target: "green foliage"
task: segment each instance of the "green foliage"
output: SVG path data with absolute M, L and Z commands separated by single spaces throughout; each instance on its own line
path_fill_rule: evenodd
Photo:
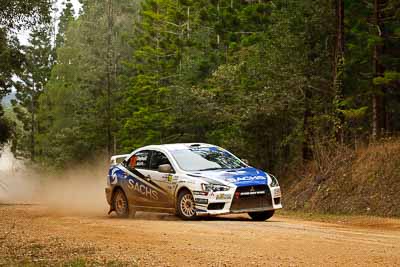
M 18 29 L 30 27 L 40 22 L 44 22 L 50 19 L 49 13 L 52 1 L 46 0 L 34 0 L 30 1 L 18 0 L 1 0 L 0 17 L 0 101 L 5 95 L 9 93 L 14 84 L 12 77 L 19 74 L 22 70 L 22 66 L 24 61 L 24 55 L 21 53 L 19 43 L 13 31 Z M 10 135 L 9 125 L 1 112 L 0 113 L 0 139 L 3 143 Z M 0 110 L 4 109 L 0 105 Z
M 399 83 L 400 81 L 400 72 L 392 71 L 385 71 L 384 76 L 382 77 L 377 77 L 373 79 L 373 83 L 376 85 L 388 85 L 392 83 Z
M 51 76 L 37 102 L 38 135 L 36 141 L 38 157 L 43 161 L 62 166 L 69 162 L 89 158 L 112 145 L 116 148 L 115 153 L 125 153 L 143 145 L 178 142 L 209 142 L 226 147 L 256 166 L 278 172 L 311 158 L 319 140 L 335 140 L 340 127 L 341 142 L 350 144 L 368 136 L 371 126 L 372 95 L 382 96 L 388 131 L 400 130 L 399 78 L 400 66 L 398 34 L 400 27 L 398 17 L 399 0 L 382 1 L 385 10 L 378 28 L 373 19 L 374 1 L 345 1 L 344 53 L 336 54 L 337 16 L 334 1 L 323 2 L 311 0 L 298 1 L 164 0 L 145 0 L 139 1 L 113 0 L 109 1 L 83 1 L 83 11 L 77 20 L 73 16 L 69 1 L 59 23 L 60 30 L 56 39 L 57 61 L 51 71 Z M 20 100 L 22 109 L 16 113 L 22 121 L 30 113 L 29 106 Z M 374 51 L 380 47 L 378 64 L 374 66 Z
M 41 124 L 41 131 L 38 137 L 38 148 L 40 160 L 56 166 L 63 166 L 72 161 L 77 161 L 88 158 L 98 152 L 103 152 L 108 143 L 105 127 L 110 124 L 114 133 L 118 126 L 115 117 L 119 109 L 122 95 L 119 82 L 116 78 L 122 67 L 121 63 L 131 53 L 131 49 L 126 43 L 126 38 L 131 35 L 126 31 L 130 28 L 135 13 L 131 13 L 134 6 L 131 1 L 115 0 L 113 4 L 113 11 L 112 18 L 107 17 L 107 2 L 87 2 L 82 8 L 86 11 L 76 20 L 69 18 L 64 36 L 60 36 L 59 40 L 64 40 L 57 49 L 57 61 L 52 70 L 50 79 L 46 86 L 46 91 L 40 96 L 39 103 L 38 119 Z M 109 74 L 112 92 L 110 100 L 112 104 L 111 111 L 107 105 L 107 78 Z M 113 19 L 111 43 L 108 47 L 107 40 L 109 29 L 109 19 Z M 106 114 L 114 114 L 110 119 Z
M 126 79 L 133 77 L 128 85 L 125 107 L 129 107 L 119 138 L 123 140 L 122 150 L 128 151 L 135 147 L 153 143 L 200 141 L 211 142 L 227 147 L 251 160 L 254 164 L 267 168 L 273 168 L 281 162 L 296 158 L 300 142 L 304 91 L 306 87 L 322 91 L 329 90 L 329 85 L 325 81 L 329 75 L 328 59 L 327 34 L 321 34 L 330 24 L 324 18 L 329 9 L 322 6 L 315 6 L 310 2 L 298 4 L 297 8 L 273 7 L 267 2 L 252 3 L 227 1 L 209 2 L 144 1 L 142 7 L 142 20 L 131 43 L 135 52 L 132 60 L 127 63 Z M 316 26 L 300 28 L 298 22 L 308 9 L 315 9 L 318 13 L 308 12 L 308 18 Z M 310 39 L 304 44 L 304 35 Z M 316 99 L 324 96 L 316 94 Z
M 9 36 L 4 29 L 0 28 L 0 99 L 2 99 L 5 95 L 9 93 L 11 89 L 14 84 L 12 79 L 13 75 L 17 74 L 21 71 L 24 57 L 20 51 L 20 47 L 18 41 L 15 37 Z
M 24 0 L 1 0 L 0 19 L 0 28 L 4 27 L 8 29 L 22 28 L 27 26 L 31 26 L 50 19 L 50 15 L 49 11 L 53 2 L 49 0 L 32 0 L 28 1 Z
M 343 113 L 346 119 L 351 120 L 355 120 L 360 119 L 364 117 L 368 108 L 369 107 L 363 107 L 356 109 L 352 109 L 342 110 Z
M 345 94 L 353 100 L 341 109 L 349 109 L 350 114 L 354 110 L 359 110 L 367 108 L 364 115 L 364 119 L 359 119 L 356 127 L 350 120 L 348 132 L 353 132 L 352 127 L 358 128 L 357 134 L 367 135 L 370 131 L 373 117 L 371 113 L 373 110 L 371 96 L 375 95 L 382 98 L 380 116 L 379 120 L 386 121 L 380 124 L 384 132 L 389 132 L 398 131 L 400 126 L 397 122 L 400 118 L 398 115 L 399 84 L 400 57 L 397 52 L 400 47 L 396 35 L 397 29 L 400 24 L 396 14 L 397 14 L 400 7 L 400 1 L 396 0 L 378 1 L 378 6 L 382 11 L 379 17 L 379 28 L 374 17 L 374 1 L 369 1 L 363 2 L 347 1 L 345 13 L 346 21 L 346 51 L 345 55 L 346 59 L 344 83 L 345 83 Z M 353 136 L 350 138 L 359 139 L 359 136 Z M 374 66 L 374 59 L 376 59 L 376 66 Z
M 25 59 L 23 70 L 19 75 L 20 81 L 16 82 L 15 86 L 17 90 L 16 99 L 12 100 L 12 103 L 18 120 L 22 122 L 24 131 L 23 135 L 18 137 L 20 139 L 18 143 L 21 144 L 15 149 L 24 152 L 30 151 L 31 159 L 34 159 L 35 155 L 36 132 L 40 130 L 40 126 L 37 121 L 36 118 L 38 106 L 38 99 L 43 92 L 48 81 L 53 63 L 51 42 L 50 39 L 50 24 L 38 26 L 33 29 L 29 39 L 30 43 L 28 46 L 23 48 Z
M 56 48 L 57 48 L 61 47 L 64 43 L 64 36 L 67 29 L 69 23 L 74 20 L 74 11 L 73 6 L 71 2 L 71 0 L 67 0 L 64 8 L 59 19 L 57 36 L 56 37 L 55 44 Z
M 3 144 L 6 143 L 11 136 L 12 134 L 12 123 L 9 119 L 4 116 L 4 112 L 2 106 L 0 106 L 0 148 L 2 148 Z

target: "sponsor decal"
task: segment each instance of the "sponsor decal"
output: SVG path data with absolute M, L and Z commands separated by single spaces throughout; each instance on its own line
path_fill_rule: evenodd
M 239 186 L 257 185 L 266 184 L 271 179 L 267 177 L 266 173 L 251 167 L 241 169 L 237 170 L 213 171 L 212 170 L 205 172 L 194 172 L 186 175 L 196 177 L 197 177 L 207 182 L 214 184 L 229 182 Z
M 232 195 L 230 194 L 218 194 L 216 197 L 217 200 L 221 200 L 230 199 L 232 198 Z
M 169 174 L 171 175 L 167 175 L 169 176 L 167 177 L 169 182 L 172 182 L 173 178 L 173 175 Z
M 158 192 L 155 190 L 143 184 L 138 181 L 131 178 L 129 179 L 128 180 L 128 188 L 135 191 L 140 194 L 149 199 L 155 200 L 159 200 Z
M 138 196 L 143 197 L 149 200 L 153 201 L 168 202 L 168 192 L 152 181 L 148 181 L 142 173 L 136 169 L 129 169 L 121 168 L 126 176 L 127 188 L 135 192 Z
M 266 180 L 266 177 L 262 176 L 246 176 L 244 177 L 239 177 L 235 179 L 237 182 L 246 181 L 263 180 Z
M 147 161 L 148 156 L 146 155 L 141 155 L 137 156 L 137 161 Z
M 132 170 L 128 170 L 137 178 L 134 179 L 139 179 L 139 181 L 143 180 L 150 184 L 154 187 L 158 189 L 158 191 L 160 191 L 164 193 L 168 193 L 165 190 L 155 183 L 151 181 L 148 181 L 148 178 L 146 177 L 140 172 L 136 169 L 130 169 Z M 133 179 L 132 177 L 131 179 Z
M 117 171 L 119 170 L 116 168 L 115 167 L 112 171 L 110 176 L 109 177 L 110 181 L 110 185 L 114 185 L 117 184 L 118 180 Z
M 144 167 L 145 166 L 145 162 L 143 161 L 137 161 L 135 167 Z

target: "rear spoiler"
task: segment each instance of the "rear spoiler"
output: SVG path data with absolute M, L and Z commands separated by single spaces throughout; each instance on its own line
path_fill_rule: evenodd
M 111 157 L 110 161 L 110 165 L 113 166 L 118 164 L 122 162 L 125 158 L 129 156 L 131 154 L 124 154 L 122 155 L 115 155 Z

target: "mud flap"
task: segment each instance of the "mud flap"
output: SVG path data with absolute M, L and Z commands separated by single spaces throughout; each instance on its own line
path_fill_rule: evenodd
M 108 211 L 108 215 L 109 215 L 114 211 L 116 210 L 114 208 L 111 204 L 110 206 L 110 210 Z
M 128 217 L 132 219 L 135 217 L 136 213 L 136 209 L 131 209 L 130 207 L 129 212 L 129 213 Z

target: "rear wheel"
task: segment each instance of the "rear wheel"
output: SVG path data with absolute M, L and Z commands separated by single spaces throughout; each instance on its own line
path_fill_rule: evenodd
M 250 212 L 248 213 L 251 218 L 256 221 L 264 221 L 269 219 L 273 216 L 275 211 L 273 210 L 269 210 L 271 211 L 254 212 Z
M 177 208 L 177 212 L 178 216 L 185 220 L 192 220 L 196 218 L 195 205 L 194 199 L 191 193 L 190 192 L 185 190 L 181 192 L 178 196 Z
M 114 195 L 113 200 L 113 206 L 116 213 L 118 217 L 125 218 L 129 216 L 129 206 L 127 198 L 125 194 L 121 189 L 117 189 Z

